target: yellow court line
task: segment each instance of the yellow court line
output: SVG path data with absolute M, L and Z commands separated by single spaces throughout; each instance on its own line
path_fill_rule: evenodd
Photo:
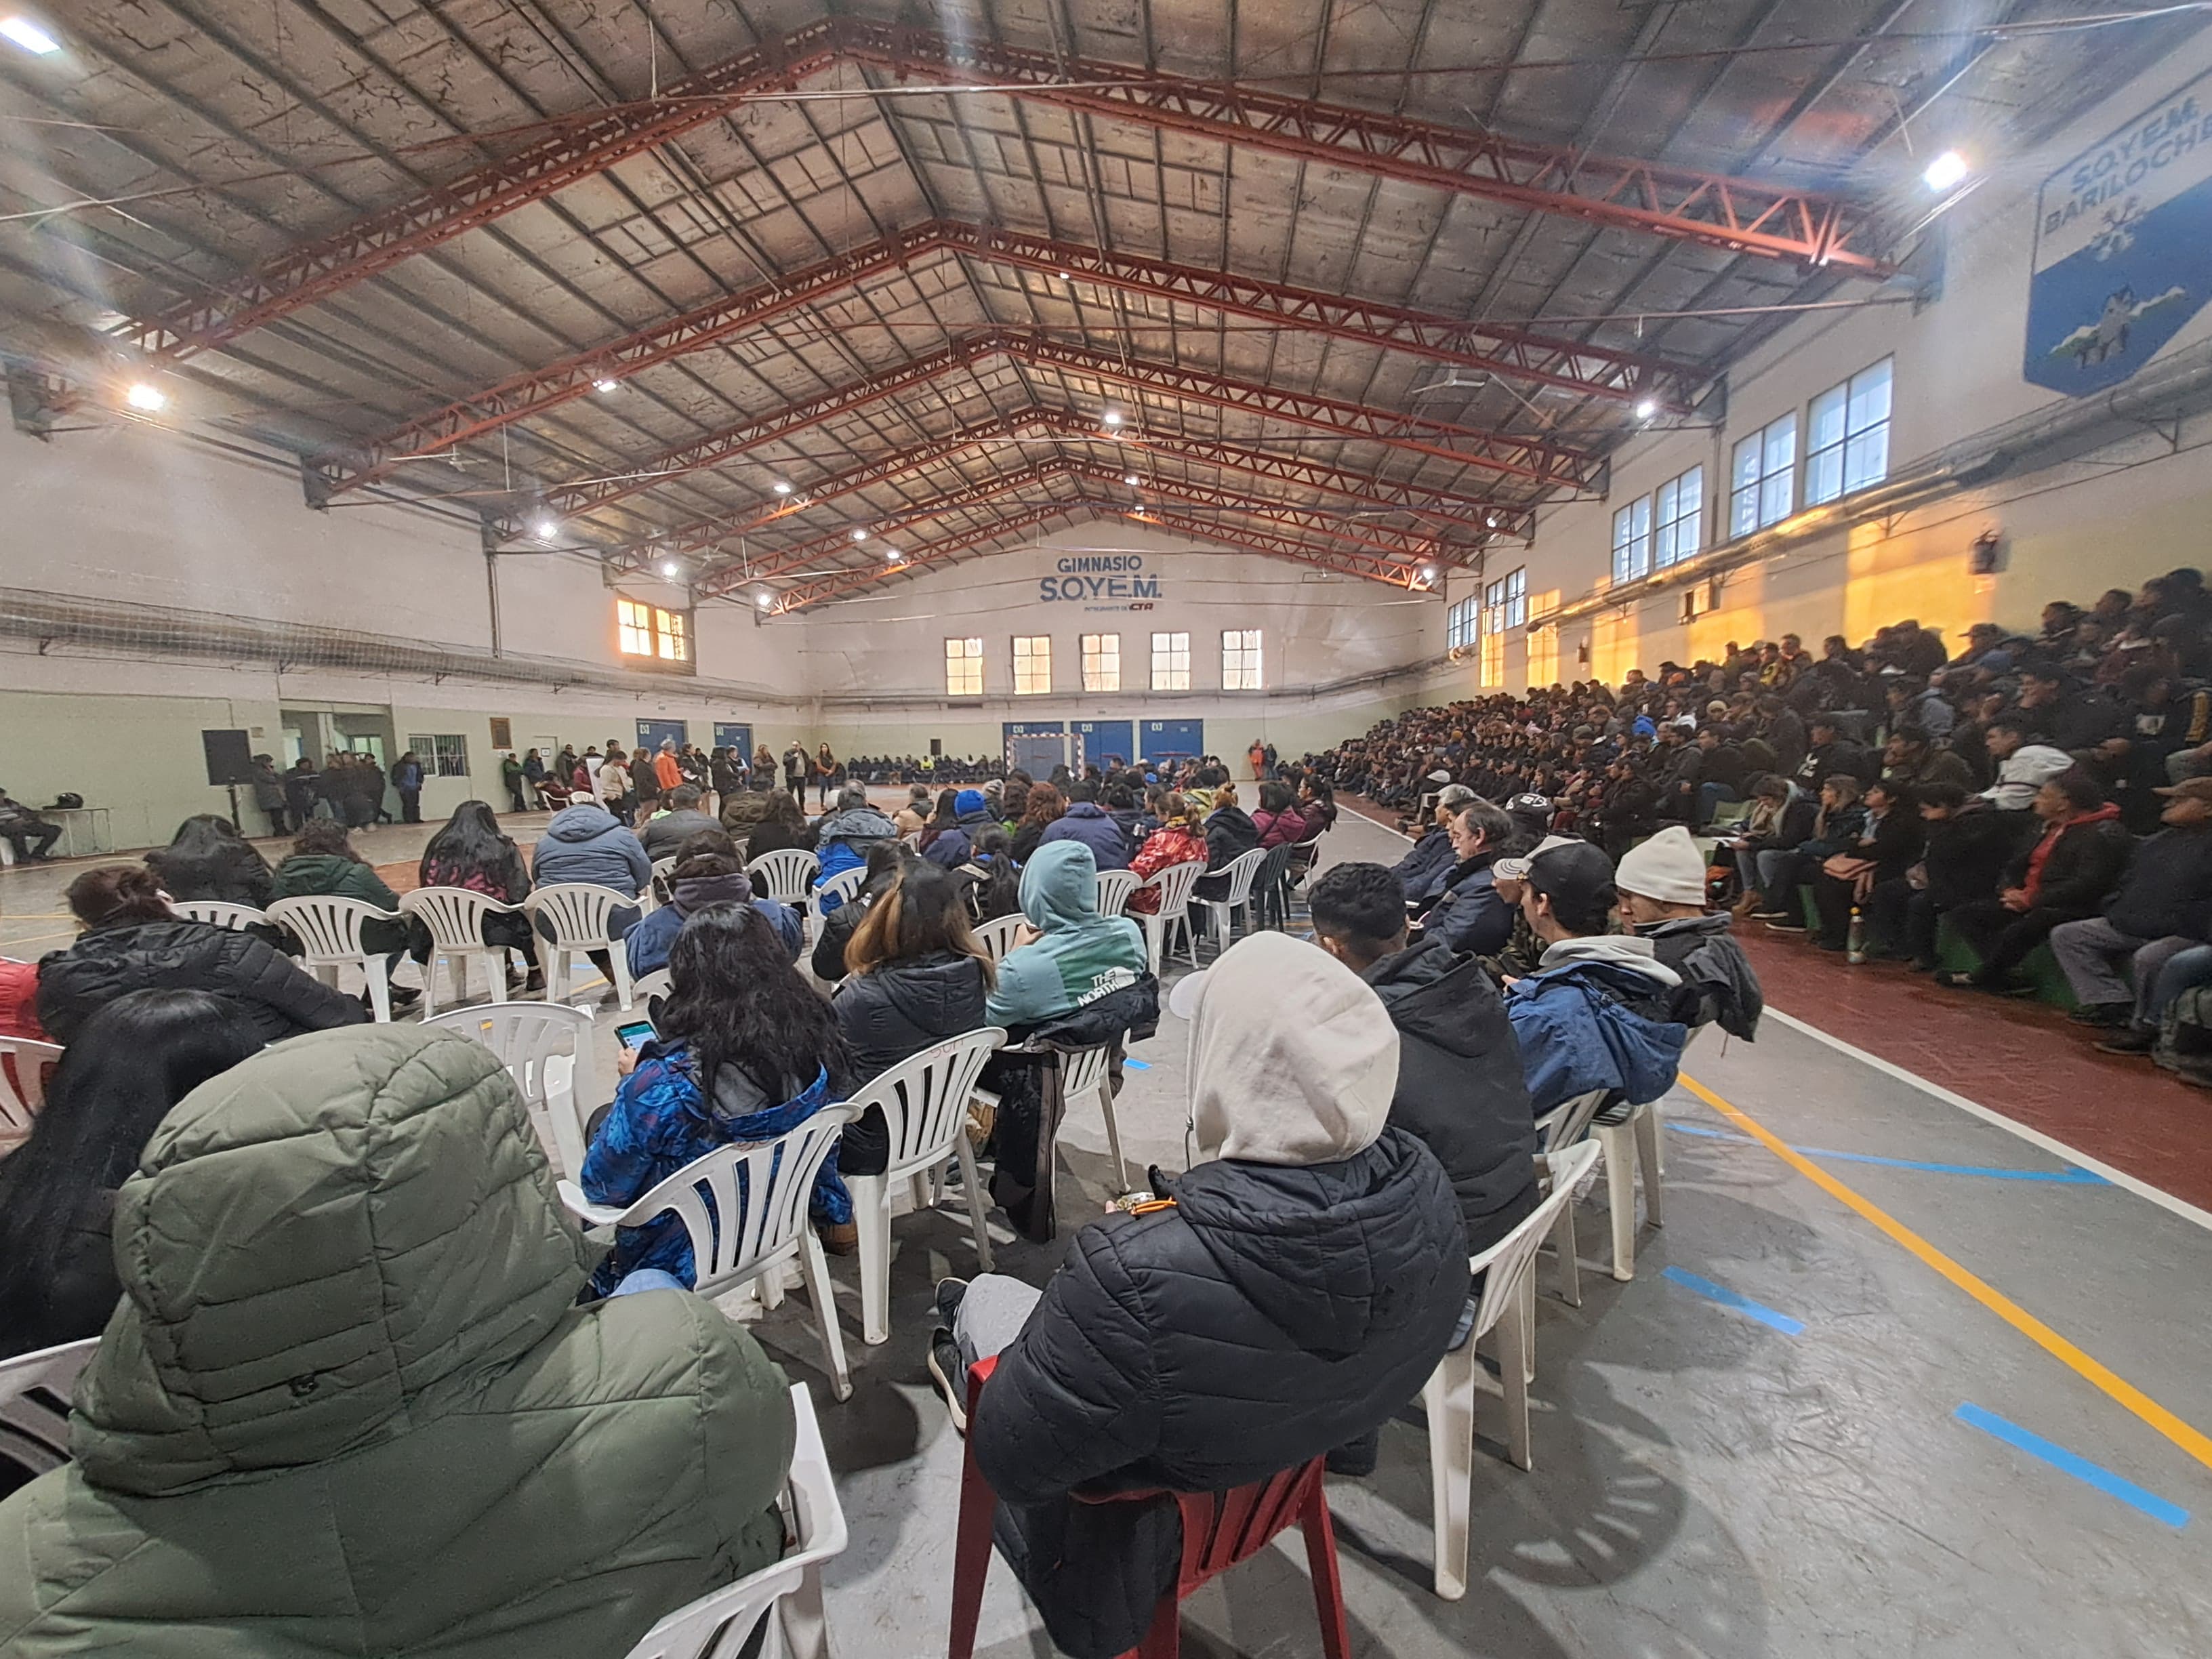
M 1891 1215 L 1784 1142 L 1741 1110 L 1686 1075 L 1680 1075 L 1681 1085 L 1823 1190 L 1876 1226 L 1917 1258 L 1962 1290 L 2207 1468 L 2212 1469 L 2212 1437 L 2195 1428 L 2073 1344 Z

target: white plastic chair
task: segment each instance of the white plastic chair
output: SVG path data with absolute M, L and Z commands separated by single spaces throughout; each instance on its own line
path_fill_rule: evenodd
M 1235 910 L 1243 908 L 1248 930 L 1252 924 L 1252 889 L 1260 866 L 1267 855 L 1265 851 L 1256 848 L 1237 856 L 1221 870 L 1210 873 L 1226 878 L 1230 885 L 1223 896 L 1196 900 L 1207 908 L 1214 921 L 1214 939 L 1217 957 L 1232 939 Z
M 673 993 L 672 975 L 670 969 L 665 967 L 637 977 L 634 982 L 634 995 L 640 1003 L 648 1003 L 653 996 L 666 997 Z
M 805 896 L 806 936 L 810 945 L 821 937 L 825 921 L 823 902 L 825 896 L 835 896 L 841 905 L 853 901 L 866 881 L 866 866 L 854 866 L 823 881 Z
M 97 1337 L 28 1352 L 0 1361 L 0 1460 L 15 1463 L 35 1476 L 70 1462 L 68 1421 L 70 1397 L 76 1379 L 99 1345 Z
M 1110 1074 L 1111 1047 L 1103 1045 L 1063 1054 L 1060 1064 L 1063 1106 L 1068 1105 L 1085 1094 L 1096 1092 L 1102 1106 L 1117 1194 L 1131 1190 L 1119 1136 Z
M 464 887 L 429 886 L 400 895 L 401 913 L 422 921 L 431 936 L 434 951 L 422 973 L 422 1007 L 426 1017 L 436 1012 L 440 963 L 450 964 L 457 1003 L 468 1000 L 470 963 L 480 960 L 484 963 L 488 980 L 487 1000 L 497 1000 L 505 992 L 508 948 L 486 943 L 483 930 L 486 916 L 517 914 L 519 907 Z
M 1646 1219 L 1653 1228 L 1663 1227 L 1662 1115 L 1659 1101 L 1636 1103 L 1619 1123 L 1593 1121 L 1589 1133 L 1602 1150 L 1607 1179 L 1613 1254 L 1611 1277 L 1624 1283 L 1633 1279 L 1637 1231 L 1636 1190 L 1640 1170 Z
M 626 1659 L 735 1659 L 763 1615 L 770 1617 L 759 1659 L 831 1659 L 831 1646 L 824 1613 L 821 1568 L 847 1547 L 848 1530 L 808 1390 L 802 1382 L 790 1389 L 797 1432 L 787 1489 L 778 1500 L 790 1541 L 781 1560 L 663 1617 L 629 1652 Z
M 1131 871 L 1124 869 L 1098 872 L 1097 877 L 1097 908 L 1101 916 L 1117 917 L 1124 915 L 1128 899 L 1139 885 L 1139 878 Z
M 425 1017 L 422 1024 L 458 1030 L 481 1042 L 492 1049 L 514 1078 L 544 1146 L 571 1179 L 578 1175 L 586 1149 L 583 1128 L 586 1113 L 579 1108 L 575 1074 L 591 1067 L 592 1018 L 587 1012 L 555 1002 L 503 1001 Z
M 303 945 L 299 964 L 334 989 L 339 987 L 339 969 L 357 966 L 364 974 L 376 1022 L 389 1023 L 392 1013 L 385 952 L 368 952 L 362 944 L 362 926 L 371 921 L 397 921 L 398 916 L 365 902 L 326 895 L 278 898 L 268 908 L 268 920 L 288 929 Z
M 798 1259 L 813 1307 L 836 1399 L 847 1400 L 853 1391 L 824 1255 L 809 1220 L 809 1202 L 819 1170 L 836 1149 L 840 1132 L 859 1115 L 850 1105 L 825 1107 L 776 1139 L 722 1146 L 671 1175 L 626 1208 L 592 1205 L 572 1181 L 562 1180 L 558 1189 L 564 1205 L 586 1227 L 640 1227 L 672 1211 L 680 1218 L 690 1237 L 694 1258 L 694 1289 L 710 1297 L 757 1279 L 768 1279 L 764 1291 L 780 1288 L 782 1267 Z M 712 1217 L 700 1194 L 702 1187 L 712 1196 Z
M 844 1176 L 854 1206 L 861 1278 L 864 1340 L 872 1346 L 888 1341 L 890 1199 L 893 1182 L 912 1179 L 915 1209 L 931 1207 L 929 1181 L 957 1158 L 981 1271 L 991 1271 L 993 1260 L 985 1220 L 986 1206 L 966 1124 L 969 1104 L 985 1061 L 1006 1039 L 1004 1029 L 988 1027 L 939 1042 L 883 1073 L 850 1098 L 858 1115 L 872 1107 L 882 1109 L 889 1134 L 889 1164 L 882 1175 Z
M 523 908 L 535 923 L 543 919 L 553 928 L 554 939 L 544 952 L 548 1001 L 566 1001 L 573 959 L 599 950 L 608 953 L 622 1010 L 631 1009 L 634 992 L 624 949 L 611 933 L 612 911 L 637 902 L 616 890 L 591 884 L 559 884 L 538 889 L 523 900 Z
M 639 896 L 641 916 L 649 915 L 667 902 L 666 879 L 678 860 L 672 857 L 653 861 L 651 865 L 649 877 Z
M 775 848 L 751 860 L 745 867 L 757 893 L 796 908 L 805 902 L 810 884 L 818 873 L 819 863 L 814 854 L 799 848 Z
M 1532 1374 L 1534 1254 L 1560 1208 L 1571 1203 L 1574 1187 L 1594 1166 L 1600 1153 L 1595 1144 L 1584 1142 L 1557 1156 L 1551 1194 L 1504 1239 L 1470 1261 L 1470 1271 L 1486 1274 L 1469 1339 L 1446 1354 L 1423 1389 L 1428 1425 L 1435 1544 L 1434 1588 L 1440 1599 L 1455 1601 L 1465 1596 L 1472 1468 L 1474 1390 L 1479 1376 L 1488 1385 L 1475 1353 L 1478 1340 L 1494 1329 L 1498 1334 L 1500 1387 L 1506 1409 L 1509 1450 L 1513 1462 L 1524 1471 L 1532 1468 L 1527 1389 Z
M 64 1050 L 58 1045 L 24 1038 L 0 1037 L 0 1156 L 4 1156 L 29 1137 L 34 1116 L 43 1105 L 46 1085 L 52 1067 L 58 1062 Z
M 180 918 L 197 921 L 231 931 L 243 931 L 253 924 L 267 924 L 270 919 L 266 913 L 252 906 L 225 902 L 200 900 L 197 901 L 171 901 L 170 909 Z
M 1171 948 L 1175 928 L 1181 928 L 1188 962 L 1194 969 L 1198 964 L 1194 933 L 1188 913 L 1196 881 L 1206 872 L 1202 862 L 1194 860 L 1165 867 L 1139 884 L 1156 889 L 1161 896 L 1155 911 L 1139 914 L 1146 936 L 1152 970 L 1157 975 L 1162 969 L 1164 952 Z
M 1025 916 L 1019 912 L 978 924 L 973 929 L 975 937 L 994 964 L 1001 960 L 1012 950 L 1015 934 L 1028 924 Z
M 1586 1137 L 1595 1113 L 1601 1108 L 1609 1091 L 1601 1089 L 1574 1097 L 1535 1121 L 1538 1135 L 1537 1176 L 1540 1191 L 1548 1192 L 1553 1158 Z M 1558 1260 L 1561 1299 L 1570 1306 L 1580 1307 L 1578 1246 L 1572 1200 L 1559 1210 L 1550 1240 Z

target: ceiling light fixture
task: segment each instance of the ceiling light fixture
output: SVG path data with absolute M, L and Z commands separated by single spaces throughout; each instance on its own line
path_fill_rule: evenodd
M 855 527 L 851 533 L 851 539 L 856 543 L 863 542 L 868 538 L 870 532 L 866 527 Z
M 659 568 L 661 574 L 666 577 L 672 578 L 678 575 L 681 567 L 677 560 L 672 558 L 663 561 Z
M 125 393 L 126 401 L 132 408 L 149 413 L 158 412 L 165 407 L 168 400 L 167 394 L 157 386 L 149 382 L 137 382 L 130 386 Z
M 768 609 L 774 602 L 772 595 L 767 592 L 759 592 L 756 597 L 757 605 L 763 609 Z
M 1486 523 L 1487 526 L 1493 529 L 1498 527 L 1499 524 L 1498 515 L 1492 514 L 1486 516 Z
M 1923 184 L 1931 191 L 1940 193 L 1948 192 L 1964 181 L 1971 169 L 1966 158 L 1956 149 L 1947 149 L 1931 161 L 1923 173 Z
M 10 16 L 0 21 L 0 34 L 21 48 L 34 55 L 44 56 L 54 54 L 61 50 L 59 42 L 39 25 L 22 16 Z
M 901 563 L 905 556 L 899 550 L 893 548 L 886 548 L 884 551 L 886 562 L 894 564 Z
M 793 493 L 793 486 L 787 481 L 778 480 L 772 486 L 773 493 L 780 496 L 788 496 Z
M 1140 483 L 1139 476 L 1133 473 L 1124 475 L 1123 482 L 1126 485 L 1133 486 L 1138 486 Z
M 1072 283 L 1073 279 L 1071 273 L 1063 270 L 1057 273 L 1058 279 L 1064 283 Z
M 1652 419 L 1659 412 L 1659 404 L 1655 398 L 1646 398 L 1638 401 L 1635 406 L 1635 415 L 1639 419 L 1647 421 Z
M 1103 423 L 1108 428 L 1118 428 L 1122 424 L 1123 416 L 1118 410 L 1108 410 L 1102 416 Z
M 1437 578 L 1438 570 L 1433 566 L 1423 566 L 1419 573 L 1422 580 L 1426 582 L 1433 582 Z
M 559 531 L 559 521 L 550 516 L 540 516 L 532 525 L 532 533 L 539 541 L 550 543 L 556 538 Z
M 618 392 L 622 391 L 622 382 L 615 379 L 611 375 L 602 374 L 599 379 L 592 382 L 592 390 L 599 392 Z

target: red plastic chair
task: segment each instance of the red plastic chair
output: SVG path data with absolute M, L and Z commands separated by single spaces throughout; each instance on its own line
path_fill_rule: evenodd
M 1182 1514 L 1182 1555 L 1176 1584 L 1157 1604 L 1152 1625 L 1134 1659 L 1176 1659 L 1180 1651 L 1179 1604 L 1203 1584 L 1256 1554 L 1293 1522 L 1303 1525 L 1326 1659 L 1349 1659 L 1348 1631 L 1332 1522 L 1323 1487 L 1325 1457 L 1225 1492 L 1188 1493 L 1154 1489 L 1079 1501 L 1111 1503 L 1173 1497 Z M 973 1455 L 972 1443 L 963 1454 L 948 1659 L 972 1659 L 985 1583 L 993 1551 L 992 1526 L 997 1499 Z M 968 1419 L 972 1425 L 983 1383 L 995 1367 L 995 1357 L 970 1368 Z

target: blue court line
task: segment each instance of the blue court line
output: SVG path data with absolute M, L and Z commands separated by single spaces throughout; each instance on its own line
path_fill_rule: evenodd
M 1660 1275 L 1721 1304 L 1735 1310 L 1785 1334 L 1794 1336 L 1801 1334 L 1805 1328 L 1801 1322 L 1758 1304 L 1726 1287 L 1670 1265 L 1662 1269 Z
M 1805 1156 L 1893 1168 L 2002 1180 L 2051 1184 L 2109 1185 L 2105 1178 L 2087 1170 L 2072 1169 L 2058 1171 L 2041 1171 L 1911 1160 L 1813 1147 L 1794 1147 Z M 1667 1131 L 1751 1145 L 1758 1144 L 1752 1138 L 1722 1130 L 1668 1120 Z
M 1125 1067 L 1133 1069 L 1144 1070 L 1151 1069 L 1150 1064 L 1133 1058 L 1125 1058 L 1124 1062 Z
M 1955 1417 L 2166 1524 L 2178 1528 L 2186 1526 L 2190 1511 L 2139 1486 L 2117 1474 L 1984 1408 L 1969 1402 L 1958 1406 Z

